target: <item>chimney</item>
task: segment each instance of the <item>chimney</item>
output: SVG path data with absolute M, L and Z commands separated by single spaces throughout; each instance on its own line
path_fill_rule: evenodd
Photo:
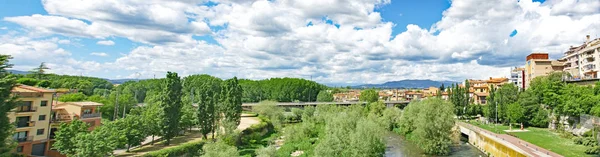
M 490 77 L 490 80 L 492 80 L 492 77 Z
M 588 44 L 590 40 L 590 35 L 586 35 L 586 44 Z

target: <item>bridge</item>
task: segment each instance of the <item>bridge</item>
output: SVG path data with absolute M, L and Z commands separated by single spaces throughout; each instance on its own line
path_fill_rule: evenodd
M 555 153 L 522 140 L 516 137 L 511 136 L 506 134 L 497 134 L 483 129 L 473 125 L 462 122 L 457 122 L 457 126 L 459 127 L 460 131 L 463 136 L 468 137 L 468 142 L 477 148 L 491 156 L 498 157 L 502 156 L 519 157 L 563 157 L 560 155 Z
M 282 107 L 293 108 L 302 108 L 307 106 L 311 106 L 315 107 L 321 105 L 330 105 L 347 106 L 359 104 L 360 105 L 364 105 L 368 103 L 369 102 L 279 102 L 275 105 Z M 411 101 L 385 101 L 383 102 L 389 109 L 389 107 L 393 107 L 397 105 L 406 105 Z M 246 109 L 250 109 L 254 106 L 258 105 L 260 103 L 242 103 L 242 108 Z

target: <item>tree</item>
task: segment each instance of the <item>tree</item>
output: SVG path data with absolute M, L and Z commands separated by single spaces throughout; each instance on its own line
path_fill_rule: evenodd
M 77 102 L 82 101 L 86 99 L 86 96 L 82 93 L 71 93 L 69 94 L 60 95 L 62 96 L 58 97 L 58 101 L 65 102 Z
M 108 122 L 103 125 L 96 128 L 90 133 L 80 133 L 76 135 L 75 140 L 74 146 L 76 153 L 74 156 L 79 157 L 99 157 L 110 156 L 115 149 L 123 146 L 127 141 L 127 136 L 123 130 L 124 127 L 118 125 L 117 122 Z
M 487 118 L 492 120 L 495 121 L 497 115 L 498 121 L 498 122 L 502 122 L 506 123 L 508 122 L 507 107 L 510 104 L 518 101 L 518 97 L 519 93 L 518 88 L 512 84 L 504 84 L 504 85 L 491 93 L 490 96 L 488 103 L 487 114 L 488 112 Z
M 369 103 L 378 101 L 379 97 L 378 93 L 373 89 L 367 89 L 369 90 L 365 90 L 361 91 L 359 99 L 361 101 L 365 101 Z
M 176 136 L 179 131 L 179 123 L 181 116 L 181 109 L 182 105 L 181 98 L 181 91 L 182 87 L 179 76 L 173 72 L 168 72 L 165 81 L 161 95 L 160 102 L 163 113 L 161 129 L 162 133 L 164 139 L 166 139 L 165 145 L 169 145 L 172 138 Z
M 332 102 L 334 98 L 333 99 L 333 94 L 327 91 L 320 91 L 318 95 L 317 96 L 317 101 L 320 102 Z
M 284 109 L 276 106 L 277 102 L 271 101 L 261 101 L 260 103 L 252 108 L 252 110 L 262 116 L 267 117 L 276 128 L 281 128 L 281 125 L 284 118 Z
M 47 70 L 51 69 L 49 68 L 45 65 L 45 62 L 42 62 L 40 65 L 32 70 L 31 73 L 37 77 L 37 79 L 42 80 L 46 73 L 46 69 Z
M 467 79 L 465 82 L 465 87 L 461 87 L 461 86 L 457 84 L 453 84 L 452 87 L 450 91 L 449 98 L 453 105 L 454 105 L 454 109 L 457 116 L 462 116 L 466 115 L 466 110 L 468 106 L 469 106 L 471 101 L 469 91 L 470 85 Z
M 17 83 L 30 86 L 34 86 L 38 84 L 39 82 L 39 80 L 32 78 L 19 78 L 17 81 Z
M 11 124 L 7 116 L 9 112 L 16 107 L 16 99 L 12 94 L 11 96 L 11 91 L 16 84 L 14 76 L 9 74 L 9 72 L 5 69 L 11 68 L 13 64 L 9 64 L 9 59 L 13 59 L 8 55 L 0 55 L 0 116 L 0 134 L 0 156 L 8 156 L 11 150 L 16 146 L 12 139 L 12 135 L 14 128 L 13 124 Z
M 55 132 L 55 142 L 52 146 L 54 150 L 55 149 L 62 154 L 64 154 L 68 156 L 75 156 L 77 153 L 77 149 L 76 143 L 79 141 L 75 138 L 80 134 L 84 134 L 88 133 L 88 127 L 87 123 L 77 119 L 74 119 L 74 120 L 68 123 L 61 123 L 58 129 L 59 130 Z
M 404 112 L 402 115 L 400 123 L 401 133 L 409 137 L 407 138 L 417 143 L 421 149 L 422 149 L 428 154 L 443 155 L 447 155 L 450 151 L 452 128 L 455 124 L 454 115 L 454 108 L 451 103 L 449 103 L 439 98 L 430 98 L 416 102 L 412 102 L 406 107 Z
M 233 78 L 225 81 L 224 81 L 222 85 L 221 101 L 222 105 L 220 110 L 221 112 L 224 116 L 224 120 L 227 121 L 234 122 L 234 124 L 239 125 L 241 116 L 242 106 L 241 108 L 242 102 L 241 100 L 242 96 L 242 92 L 243 92 L 241 87 L 238 83 L 238 81 L 236 77 Z
M 125 136 L 126 140 L 127 148 L 127 152 L 132 146 L 136 146 L 141 145 L 141 144 L 145 139 L 146 135 L 144 132 L 144 125 L 142 120 L 141 122 L 142 116 L 134 115 L 131 114 L 126 117 L 125 118 L 114 121 L 113 124 L 114 122 L 119 129 L 120 127 L 120 131 L 119 131 L 121 135 Z
M 523 108 L 520 104 L 516 103 L 512 103 L 507 106 L 507 119 L 509 123 L 516 123 L 520 121 L 524 115 L 524 110 Z
M 203 153 L 202 157 L 228 157 L 239 156 L 237 149 L 235 146 L 231 146 L 221 141 L 216 141 L 218 142 L 209 143 L 205 144 L 202 149 L 202 153 Z
M 153 146 L 155 136 L 160 136 L 161 134 L 161 129 L 162 121 L 162 117 L 164 117 L 163 112 L 160 107 L 158 103 L 149 103 L 148 105 L 144 107 L 142 115 L 142 121 L 146 135 L 148 135 L 152 136 L 152 140 L 151 143 Z
M 42 80 L 38 82 L 37 85 L 38 86 L 43 88 L 47 88 L 51 86 L 51 82 L 47 80 Z
M 179 125 L 182 130 L 190 129 L 197 124 L 198 119 L 197 117 L 197 113 L 192 104 L 186 103 L 188 104 L 184 104 L 182 109 L 181 110 L 181 116 L 180 120 Z

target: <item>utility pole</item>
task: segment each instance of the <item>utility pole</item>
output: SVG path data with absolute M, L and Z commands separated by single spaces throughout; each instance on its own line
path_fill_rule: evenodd
M 113 120 L 116 120 L 118 116 L 118 99 L 119 93 L 120 92 L 116 91 L 115 106 L 114 112 L 113 115 Z

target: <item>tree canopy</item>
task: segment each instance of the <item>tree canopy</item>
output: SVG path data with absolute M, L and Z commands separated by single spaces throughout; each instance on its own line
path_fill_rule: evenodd
M 7 55 L 0 55 L 0 116 L 0 134 L 0 156 L 8 156 L 10 152 L 14 148 L 15 144 L 12 140 L 12 135 L 14 128 L 13 124 L 11 124 L 7 116 L 11 110 L 16 107 L 16 101 L 15 97 L 11 93 L 12 88 L 16 85 L 14 76 L 8 73 L 7 69 L 12 67 L 12 64 L 8 63 L 11 57 Z
M 361 91 L 359 99 L 361 101 L 365 101 L 369 103 L 378 101 L 379 97 L 378 92 L 373 89 L 369 89 Z

